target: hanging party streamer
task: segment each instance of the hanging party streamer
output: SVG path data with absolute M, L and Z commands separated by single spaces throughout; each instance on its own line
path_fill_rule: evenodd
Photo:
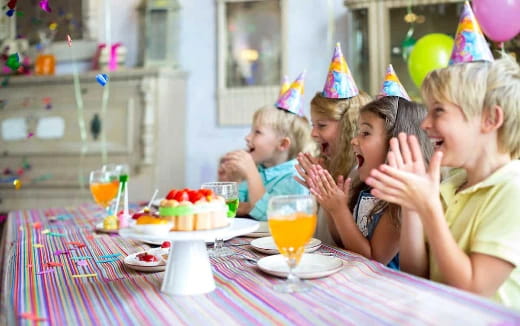
M 77 109 L 77 116 L 81 142 L 80 161 L 78 167 L 78 178 L 81 190 L 85 188 L 84 171 L 83 166 L 85 154 L 87 153 L 88 148 L 87 139 L 87 135 L 85 119 L 84 114 L 84 104 L 82 96 L 78 69 L 72 51 L 72 47 L 70 47 L 71 51 L 71 58 L 73 65 L 73 79 L 75 98 Z

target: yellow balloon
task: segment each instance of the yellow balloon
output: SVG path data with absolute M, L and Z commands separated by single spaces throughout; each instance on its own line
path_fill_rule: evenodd
M 411 77 L 415 84 L 419 87 L 421 86 L 422 82 L 428 73 L 436 69 L 445 67 L 448 65 L 454 43 L 453 38 L 445 34 L 437 33 L 431 33 L 420 38 L 414 46 L 410 54 L 408 62 L 408 69 Z

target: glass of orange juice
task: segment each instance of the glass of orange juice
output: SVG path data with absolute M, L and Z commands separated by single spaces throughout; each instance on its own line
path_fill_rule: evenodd
M 286 293 L 300 292 L 310 289 L 310 285 L 301 281 L 294 272 L 303 254 L 305 245 L 311 238 L 315 231 L 317 220 L 317 205 L 314 197 L 310 195 L 289 195 L 285 196 L 273 196 L 269 201 L 267 211 L 269 230 L 279 251 L 284 257 L 288 265 L 289 270 L 286 282 L 275 285 L 275 290 Z
M 90 171 L 89 182 L 90 186 L 90 190 L 94 199 L 97 203 L 105 208 L 107 208 L 112 200 L 117 196 L 119 185 L 119 180 L 118 176 L 114 172 L 98 170 Z

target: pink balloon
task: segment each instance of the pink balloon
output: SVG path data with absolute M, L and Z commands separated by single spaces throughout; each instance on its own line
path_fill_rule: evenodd
M 520 31 L 520 0 L 473 0 L 472 5 L 475 15 L 484 33 L 492 40 L 496 42 L 504 42 L 509 40 L 516 36 Z

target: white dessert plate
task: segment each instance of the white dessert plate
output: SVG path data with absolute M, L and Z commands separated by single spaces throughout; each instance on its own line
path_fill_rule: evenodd
M 123 261 L 125 266 L 132 269 L 139 271 L 148 272 L 155 272 L 164 271 L 166 267 L 166 263 L 167 259 L 162 255 L 167 255 L 170 249 L 155 248 L 145 251 L 138 252 L 125 257 Z M 138 254 L 145 253 L 143 252 L 147 252 L 154 255 L 158 256 L 160 259 L 160 261 L 151 263 L 145 262 L 141 262 L 137 257 Z
M 258 238 L 265 237 L 269 237 L 270 235 L 269 227 L 268 226 L 268 222 L 264 221 L 259 221 L 259 228 L 254 232 L 249 233 L 243 236 L 247 237 Z
M 317 254 L 303 254 L 299 264 L 294 271 L 297 276 L 302 279 L 313 279 L 328 276 L 337 272 L 343 268 L 343 261 L 336 257 Z M 268 256 L 258 260 L 257 265 L 263 272 L 280 277 L 287 277 L 288 271 L 288 266 L 285 259 L 282 255 L 274 255 L 272 256 Z
M 119 233 L 122 237 L 126 237 L 146 242 L 148 243 L 160 245 L 164 240 L 182 241 L 191 240 L 202 240 L 208 243 L 213 243 L 216 237 L 222 238 L 226 240 L 248 233 L 253 232 L 258 228 L 258 223 L 257 221 L 245 218 L 233 218 L 231 225 L 224 228 L 210 230 L 192 231 L 176 231 L 168 232 L 165 236 L 150 235 L 136 232 L 134 229 L 130 228 L 120 229 Z
M 274 242 L 273 238 L 269 236 L 270 237 L 264 237 L 252 240 L 250 244 L 254 249 L 262 253 L 273 255 L 274 254 L 280 254 Z M 313 238 L 305 245 L 305 249 L 304 251 L 308 253 L 316 251 L 320 247 L 322 242 L 318 239 Z
M 95 231 L 100 232 L 112 234 L 116 234 L 119 233 L 119 230 L 111 230 L 105 229 L 102 222 L 95 225 Z

